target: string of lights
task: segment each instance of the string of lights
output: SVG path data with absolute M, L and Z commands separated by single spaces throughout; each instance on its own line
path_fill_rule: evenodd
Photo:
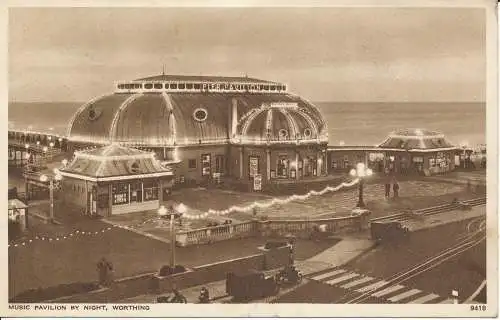
M 36 235 L 33 237 L 28 239 L 24 239 L 16 242 L 14 241 L 8 244 L 8 247 L 25 247 L 31 245 L 36 242 L 47 241 L 45 242 L 61 241 L 66 240 L 73 239 L 78 236 L 93 236 L 100 235 L 106 232 L 111 231 L 114 229 L 127 229 L 125 230 L 133 229 L 150 222 L 159 219 L 156 217 L 154 217 L 133 225 L 124 226 L 118 225 L 112 225 L 108 227 L 95 231 L 89 231 L 75 230 L 69 233 L 61 235 L 54 235 L 50 236 L 46 235 Z
M 196 220 L 205 219 L 211 216 L 222 216 L 234 213 L 245 213 L 253 211 L 255 209 L 265 209 L 275 205 L 283 205 L 295 201 L 304 201 L 313 196 L 320 196 L 330 192 L 335 192 L 343 188 L 354 186 L 360 181 L 357 178 L 349 182 L 344 182 L 334 187 L 326 187 L 320 191 L 312 190 L 306 194 L 302 195 L 294 195 L 284 198 L 273 198 L 272 200 L 261 202 L 254 202 L 246 206 L 232 206 L 224 210 L 218 210 L 210 209 L 200 214 L 192 215 L 184 213 L 181 219 L 188 220 Z M 158 217 L 153 217 L 136 224 L 130 225 L 120 225 L 116 224 L 96 231 L 89 231 L 75 230 L 67 234 L 54 236 L 36 235 L 29 239 L 25 239 L 15 242 L 11 242 L 7 247 L 26 247 L 38 242 L 44 241 L 49 242 L 58 242 L 73 239 L 76 237 L 87 236 L 99 236 L 106 232 L 118 229 L 132 230 L 148 223 L 155 221 L 162 220 Z
M 322 195 L 329 192 L 335 192 L 341 189 L 346 187 L 350 187 L 356 185 L 359 181 L 359 177 L 349 182 L 345 182 L 341 183 L 335 187 L 326 186 L 323 190 L 319 191 L 312 190 L 306 194 L 302 195 L 293 195 L 286 198 L 275 198 L 271 200 L 262 202 L 255 202 L 244 207 L 238 206 L 232 206 L 227 209 L 223 210 L 218 210 L 210 209 L 203 213 L 195 215 L 185 214 L 182 215 L 182 219 L 191 220 L 198 220 L 208 218 L 209 215 L 224 216 L 233 213 L 244 213 L 249 212 L 255 209 L 265 209 L 275 205 L 281 205 L 286 204 L 293 201 L 299 200 L 303 201 L 313 196 L 317 196 Z

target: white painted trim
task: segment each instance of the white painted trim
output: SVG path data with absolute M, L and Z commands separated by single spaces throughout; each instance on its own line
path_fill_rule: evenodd
M 292 129 L 292 132 L 293 134 L 289 136 L 292 137 L 295 139 L 297 139 L 297 135 L 298 131 L 297 127 L 298 127 L 292 116 L 290 114 L 285 108 L 279 108 L 279 110 L 285 117 L 286 118 L 290 128 Z
M 266 134 L 267 136 L 267 132 L 272 132 L 272 124 L 273 116 L 272 111 L 270 108 L 268 111 L 267 109 L 266 122 Z
M 107 93 L 100 96 L 95 97 L 86 103 L 81 106 L 73 115 L 69 122 L 67 129 L 66 136 L 69 137 L 71 136 L 71 132 L 74 122 L 79 115 L 89 106 L 96 102 L 98 100 L 105 97 L 114 95 L 111 93 Z
M 116 130 L 116 126 L 120 116 L 124 109 L 125 109 L 135 100 L 144 95 L 141 93 L 136 93 L 127 98 L 120 106 L 118 110 L 116 111 L 113 119 L 112 122 L 109 133 L 109 141 L 113 141 L 115 140 Z
M 425 149 L 413 149 L 407 150 L 410 152 L 433 152 L 450 151 L 455 150 L 460 151 L 461 149 L 457 147 L 446 147 L 448 148 L 443 148 Z
M 390 133 L 388 137 L 390 138 L 405 139 L 436 139 L 445 138 L 444 134 L 430 135 L 399 135 Z
M 167 109 L 169 113 L 169 117 L 168 119 L 170 127 L 171 133 L 172 131 L 171 144 L 177 143 L 176 142 L 177 138 L 177 134 L 176 121 L 174 113 L 174 108 L 171 100 L 169 95 L 165 92 L 163 92 L 162 95 L 166 104 Z
M 314 131 L 319 138 L 320 134 L 320 133 L 317 126 L 314 122 L 314 121 L 310 116 L 310 115 L 303 111 L 299 109 L 294 111 L 296 112 L 302 116 L 308 123 L 311 128 L 309 129 L 314 130 Z
M 250 125 L 257 116 L 264 112 L 264 109 L 256 108 L 255 108 L 253 113 L 249 115 L 249 117 L 245 120 L 241 133 L 242 136 L 246 136 L 248 129 Z M 242 119 L 243 121 L 243 118 Z
M 63 176 L 89 181 L 96 182 L 112 181 L 116 181 L 132 179 L 138 179 L 155 177 L 170 176 L 174 175 L 172 171 L 146 174 L 130 175 L 119 176 L 105 177 L 94 177 L 78 174 L 67 172 L 61 170 L 60 173 Z
M 86 159 L 99 161 L 112 160 L 117 160 L 146 159 L 154 158 L 154 153 L 150 152 L 144 154 L 130 155 L 113 156 L 99 155 L 91 155 L 86 153 L 82 151 L 75 151 L 74 153 L 75 157 Z

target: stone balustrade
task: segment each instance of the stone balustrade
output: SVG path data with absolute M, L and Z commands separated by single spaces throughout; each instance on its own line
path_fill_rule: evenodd
M 177 241 L 182 246 L 187 246 L 197 244 L 204 244 L 231 239 L 258 236 L 287 236 L 306 237 L 310 236 L 313 231 L 318 230 L 332 234 L 359 231 L 368 227 L 368 218 L 367 214 L 358 214 L 349 216 L 321 219 L 274 220 L 255 220 L 234 224 L 222 225 L 191 230 L 183 231 L 177 233 Z

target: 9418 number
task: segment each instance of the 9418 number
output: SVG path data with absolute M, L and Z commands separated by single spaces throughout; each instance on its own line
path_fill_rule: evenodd
M 486 311 L 487 309 L 486 305 L 471 305 L 470 308 L 471 311 Z

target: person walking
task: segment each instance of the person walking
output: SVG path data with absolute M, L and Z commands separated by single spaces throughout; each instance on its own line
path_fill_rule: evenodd
M 385 185 L 385 198 L 389 198 L 390 196 L 390 192 L 391 186 L 390 182 L 386 182 Z
M 399 196 L 399 185 L 396 181 L 393 185 L 394 198 L 398 198 Z
M 97 263 L 98 277 L 99 285 L 103 287 L 105 287 L 112 283 L 112 277 L 111 275 L 113 271 L 113 267 L 111 263 L 104 257 L 102 257 L 100 261 Z

